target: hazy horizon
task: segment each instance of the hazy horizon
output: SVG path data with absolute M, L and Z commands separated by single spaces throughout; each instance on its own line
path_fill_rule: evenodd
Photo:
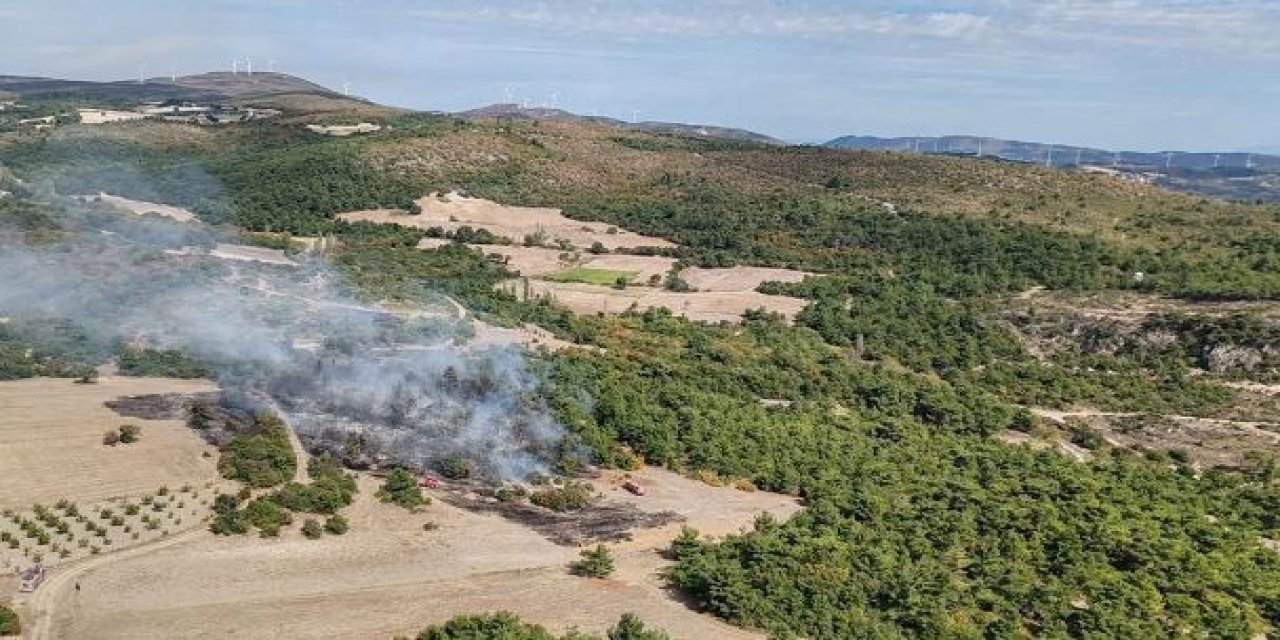
M 107 6 L 76 0 L 52 0 L 39 5 L 0 7 L 0 33 L 9 44 L 3 73 L 98 80 L 230 70 L 233 60 L 253 59 L 255 70 L 274 68 L 380 102 L 414 109 L 456 111 L 506 101 L 557 106 L 577 113 L 739 127 L 796 142 L 822 142 L 842 135 L 905 136 L 969 135 L 1136 151 L 1280 151 L 1280 129 L 1272 115 L 1280 103 L 1280 78 L 1272 71 L 1280 60 L 1280 5 L 1262 0 L 1053 0 L 1031 4 L 996 0 L 934 0 L 847 2 L 828 0 L 715 0 L 681 3 L 664 0 L 639 5 L 613 0 L 556 0 L 533 4 L 502 0 L 470 2 L 228 0 L 185 6 L 146 1 Z

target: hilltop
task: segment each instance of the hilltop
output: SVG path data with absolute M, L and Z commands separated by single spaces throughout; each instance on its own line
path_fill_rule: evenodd
M 173 78 L 163 77 L 148 78 L 143 81 L 131 80 L 97 82 L 37 77 L 11 76 L 0 76 L 0 91 L 25 99 L 49 98 L 123 101 L 176 100 L 221 101 L 238 98 L 261 97 L 285 94 L 310 94 L 340 98 L 338 93 L 317 84 L 292 75 L 270 72 L 251 73 L 210 72 Z
M 468 119 L 491 119 L 556 120 L 605 125 L 620 129 L 712 138 L 776 145 L 786 145 L 782 141 L 767 135 L 743 129 L 710 125 L 661 122 L 629 122 L 605 116 L 580 115 L 561 109 L 545 107 L 526 107 L 511 103 L 499 103 L 453 114 Z

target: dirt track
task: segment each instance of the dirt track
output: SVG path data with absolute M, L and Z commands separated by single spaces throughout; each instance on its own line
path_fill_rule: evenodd
M 678 527 L 649 531 L 617 547 L 618 573 L 604 581 L 568 576 L 564 566 L 577 555 L 575 549 L 557 546 L 518 524 L 436 503 L 417 516 L 371 499 L 377 483 L 366 477 L 359 500 L 349 510 L 352 532 L 311 542 L 292 530 L 274 541 L 250 537 L 220 538 L 198 531 L 137 552 L 108 557 L 63 575 L 76 575 L 83 588 L 77 596 L 72 578 L 53 579 L 39 593 L 36 604 L 44 613 L 38 637 L 164 639 L 200 637 L 268 638 L 379 638 L 416 633 L 422 626 L 464 613 L 505 609 L 558 630 L 576 625 L 598 633 L 629 610 L 680 639 L 760 637 L 690 610 L 664 593 L 657 572 L 666 563 L 654 550 L 673 538 Z M 610 499 L 634 501 L 647 510 L 680 509 L 694 525 L 713 533 L 729 533 L 749 524 L 761 509 L 786 517 L 799 508 L 789 497 L 714 488 L 658 470 L 647 470 L 639 475 L 651 495 L 638 499 L 607 483 L 601 486 Z M 421 530 L 427 519 L 440 525 L 437 531 Z

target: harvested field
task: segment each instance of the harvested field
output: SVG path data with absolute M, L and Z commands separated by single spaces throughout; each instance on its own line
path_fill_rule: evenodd
M 72 196 L 85 201 L 101 202 L 122 210 L 139 215 L 145 215 L 150 214 L 164 216 L 182 222 L 191 222 L 197 219 L 194 213 L 184 208 L 167 205 L 135 200 L 101 193 L 98 195 Z
M 774 281 L 792 283 L 803 281 L 805 277 L 814 275 L 806 272 L 787 269 L 739 266 L 730 268 L 690 268 L 682 271 L 679 276 L 696 291 L 725 292 L 753 291 L 763 283 Z
M 110 123 L 131 121 L 144 119 L 146 115 L 142 113 L 134 111 L 111 110 L 107 109 L 89 109 L 83 108 L 78 110 L 79 119 L 82 124 L 106 124 Z
M 701 292 L 681 293 L 648 287 L 631 287 L 621 290 L 603 286 L 575 283 L 560 283 L 531 280 L 529 284 L 530 295 L 549 296 L 575 312 L 585 314 L 603 313 L 616 314 L 625 312 L 633 306 L 641 310 L 656 307 L 665 307 L 677 314 L 697 321 L 714 322 L 739 322 L 746 311 L 760 308 L 779 313 L 792 320 L 808 303 L 803 299 L 749 292 Z M 524 283 L 514 281 L 499 285 L 520 293 Z
M 641 283 L 648 282 L 653 276 L 664 277 L 675 263 L 674 259 L 657 256 L 643 256 L 624 254 L 604 254 L 598 255 L 576 252 L 566 252 L 556 249 L 510 245 L 467 245 L 486 254 L 496 254 L 506 258 L 508 268 L 525 277 L 544 277 L 576 266 L 596 269 L 629 272 L 633 274 L 634 282 Z M 419 248 L 435 248 L 434 242 L 430 247 L 425 247 L 420 243 Z
M 578 579 L 565 571 L 578 550 L 553 544 L 535 531 L 496 516 L 473 513 L 438 501 L 417 515 L 372 499 L 378 482 L 362 476 L 360 498 L 346 511 L 353 528 L 347 535 L 306 541 L 293 526 L 278 539 L 218 538 L 200 531 L 92 565 L 77 574 L 75 566 L 51 580 L 28 606 L 29 618 L 41 621 L 36 638 L 136 639 L 188 637 L 380 639 L 416 633 L 421 627 L 464 613 L 504 609 L 560 631 L 574 625 L 599 633 L 629 610 L 680 639 L 763 637 L 690 610 L 663 590 L 657 572 L 666 564 L 655 550 L 673 538 L 679 525 L 650 530 L 617 548 L 618 572 L 608 580 Z M 733 531 L 748 524 L 763 509 L 784 517 L 798 508 L 791 497 L 711 487 L 652 468 L 635 476 L 652 488 L 649 497 L 634 497 L 602 484 L 609 499 L 630 502 L 646 512 L 679 511 L 693 525 L 708 531 Z M 423 531 L 426 520 L 439 526 L 435 531 Z M 83 585 L 79 594 L 72 589 L 73 580 Z
M 64 498 L 79 502 L 91 502 L 152 491 L 161 485 L 178 486 L 189 483 L 197 486 L 218 477 L 213 458 L 202 458 L 202 454 L 213 450 L 179 420 L 143 420 L 122 417 L 103 404 L 127 395 L 206 392 L 214 390 L 210 382 L 151 378 L 102 377 L 97 384 L 76 384 L 69 380 L 45 378 L 0 382 L 0 465 L 0 507 L 27 507 L 34 503 L 49 504 Z M 102 445 L 103 432 L 131 422 L 142 427 L 142 438 L 136 443 L 115 447 Z
M 559 209 L 505 206 L 491 201 L 451 193 L 443 195 L 431 195 L 416 201 L 423 213 L 411 215 L 401 211 L 385 210 L 358 211 L 339 215 L 342 220 L 394 224 L 421 228 L 438 227 L 451 231 L 463 226 L 482 228 L 521 244 L 527 236 L 543 234 L 549 244 L 563 239 L 579 249 L 586 249 L 597 241 L 608 249 L 646 247 L 669 247 L 674 245 L 665 240 L 646 236 L 619 229 L 605 223 L 577 221 L 564 217 Z

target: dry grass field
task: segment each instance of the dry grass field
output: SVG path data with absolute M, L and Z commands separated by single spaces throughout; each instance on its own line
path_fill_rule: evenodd
M 680 277 L 696 291 L 727 292 L 753 291 L 763 283 L 772 281 L 792 283 L 803 281 L 806 276 L 814 275 L 802 271 L 773 268 L 739 266 L 730 268 L 691 268 L 681 271 Z
M 97 384 L 76 384 L 69 380 L 41 378 L 0 382 L 0 465 L 0 507 L 25 508 L 37 503 L 50 505 L 61 499 L 91 504 L 115 497 L 141 495 L 164 485 L 176 488 L 187 483 L 198 487 L 218 477 L 213 459 L 201 455 L 214 450 L 180 421 L 152 421 L 121 417 L 102 403 L 126 395 L 213 391 L 210 382 L 198 381 L 103 376 Z M 126 423 L 136 424 L 143 429 L 139 442 L 110 448 L 102 443 L 103 433 Z
M 808 302 L 799 298 L 763 294 L 752 291 L 700 292 L 679 293 L 651 287 L 631 287 L 621 290 L 605 286 L 577 283 L 564 283 L 529 280 L 530 295 L 549 296 L 573 311 L 583 314 L 620 314 L 634 307 L 641 310 L 656 307 L 664 307 L 679 315 L 698 321 L 739 323 L 747 310 L 762 308 L 779 313 L 790 319 L 805 307 Z M 517 280 L 500 285 L 520 293 L 524 285 Z
M 438 227 L 451 231 L 463 226 L 484 229 L 522 244 L 526 236 L 544 234 L 549 244 L 563 239 L 579 249 L 586 249 L 597 241 L 608 249 L 646 247 L 670 247 L 671 243 L 663 239 L 644 236 L 602 223 L 577 221 L 564 217 L 559 209 L 547 208 L 506 206 L 491 201 L 451 193 L 426 196 L 416 201 L 422 210 L 422 214 L 414 215 L 392 210 L 371 210 L 346 213 L 339 216 L 342 220 L 394 224 L 421 228 Z
M 493 515 L 479 515 L 437 501 L 417 515 L 372 499 L 377 482 L 361 478 L 361 495 L 347 513 L 353 528 L 348 534 L 307 541 L 293 528 L 278 539 L 218 538 L 204 532 L 194 532 L 116 556 L 91 560 L 45 585 L 29 605 L 40 638 L 128 639 L 213 637 L 384 639 L 465 613 L 505 609 L 557 630 L 575 626 L 599 632 L 628 610 L 681 639 L 760 637 L 690 610 L 664 591 L 657 573 L 666 563 L 657 552 L 678 532 L 678 525 L 639 533 L 634 541 L 617 546 L 618 572 L 606 580 L 573 577 L 565 569 L 578 550 L 553 544 L 528 528 Z M 711 487 L 662 470 L 648 469 L 635 475 L 649 490 L 647 497 L 634 497 L 618 488 L 620 477 L 607 477 L 597 484 L 608 500 L 630 501 L 647 511 L 675 510 L 705 532 L 724 534 L 746 527 L 763 510 L 785 518 L 799 508 L 794 498 L 772 494 Z M 434 531 L 422 529 L 428 520 L 438 525 Z

